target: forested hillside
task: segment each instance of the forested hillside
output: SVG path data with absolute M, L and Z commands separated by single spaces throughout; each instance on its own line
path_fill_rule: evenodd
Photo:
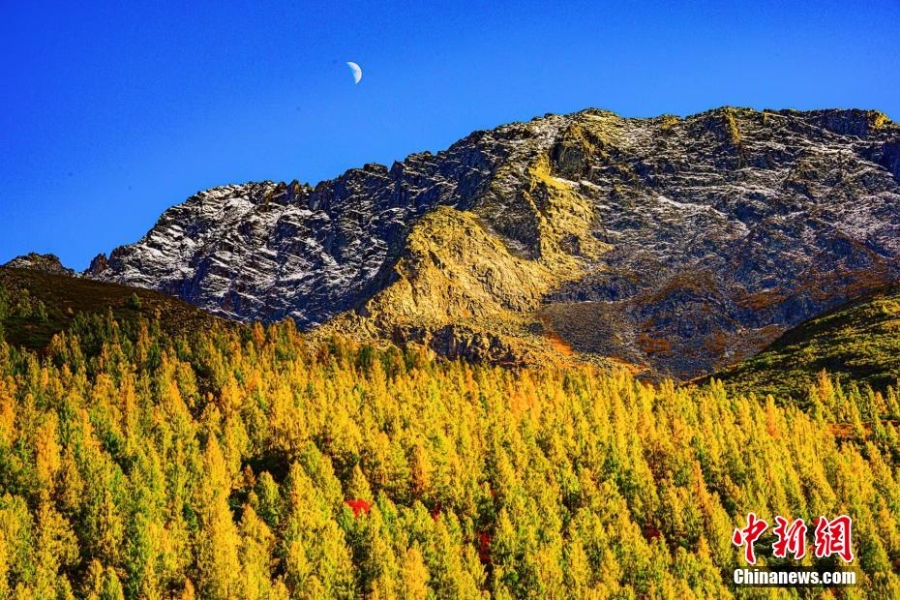
M 591 368 L 505 369 L 440 360 L 412 351 L 379 351 L 338 338 L 312 346 L 289 324 L 229 331 L 216 327 L 177 339 L 143 316 L 124 327 L 110 313 L 76 317 L 67 331 L 55 337 L 43 356 L 0 341 L 0 598 L 512 598 L 771 597 L 766 589 L 734 589 L 730 572 L 744 560 L 730 538 L 751 510 L 766 518 L 853 515 L 855 555 L 864 580 L 845 597 L 900 598 L 900 438 L 896 424 L 881 420 L 900 413 L 900 398 L 894 393 L 845 392 L 823 377 L 812 389 L 809 412 L 753 396 L 729 396 L 719 384 L 698 388 L 643 385 L 624 372 L 605 374 Z M 0 323 L 18 308 L 0 294 Z M 776 563 L 767 541 L 757 548 L 761 563 Z M 823 592 L 779 589 L 779 597 Z
M 900 329 L 900 288 L 894 285 L 864 296 L 808 321 L 790 330 L 759 354 L 729 367 L 717 374 L 731 388 L 737 390 L 753 390 L 776 394 L 781 398 L 805 401 L 809 384 L 824 370 L 849 385 L 869 385 L 878 390 L 896 383 L 900 373 L 900 338 L 897 334 Z
M 234 323 L 213 316 L 182 301 L 153 291 L 82 279 L 60 272 L 47 272 L 34 267 L 18 268 L 0 267 L 0 292 L 4 297 L 4 312 L 0 314 L 0 328 L 5 328 L 7 342 L 34 350 L 44 350 L 55 334 L 65 330 L 77 319 L 92 314 L 103 314 L 110 310 L 120 324 L 133 334 L 141 317 L 155 317 L 164 329 L 185 334 L 207 329 L 215 323 L 223 327 L 237 327 Z

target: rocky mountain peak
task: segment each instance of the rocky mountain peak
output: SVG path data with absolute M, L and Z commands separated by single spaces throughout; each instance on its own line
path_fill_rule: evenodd
M 33 270 L 58 275 L 75 276 L 75 270 L 64 267 L 59 258 L 53 254 L 41 254 L 32 252 L 27 254 L 16 257 L 2 266 L 4 268 L 13 268 Z
M 470 134 L 442 152 L 415 154 L 388 167 L 370 164 L 314 186 L 269 182 L 232 185 L 201 192 L 165 212 L 144 238 L 92 263 L 88 277 L 158 289 L 234 319 L 270 321 L 289 317 L 305 328 L 337 327 L 363 335 L 424 343 L 444 353 L 503 361 L 555 351 L 616 358 L 653 371 L 688 378 L 751 354 L 788 327 L 874 287 L 897 279 L 900 268 L 900 129 L 881 113 L 861 110 L 779 111 L 725 107 L 687 117 L 626 118 L 595 108 L 568 115 L 550 115 Z

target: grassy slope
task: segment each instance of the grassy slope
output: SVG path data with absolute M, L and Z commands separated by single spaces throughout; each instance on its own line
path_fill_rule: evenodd
M 847 382 L 852 381 L 861 386 L 867 384 L 878 390 L 897 383 L 900 371 L 900 287 L 893 287 L 858 299 L 804 323 L 788 331 L 759 354 L 725 369 L 716 375 L 732 388 L 803 399 L 810 384 L 823 369 Z
M 153 291 L 24 269 L 0 268 L 0 292 L 5 292 L 10 305 L 15 305 L 27 291 L 32 307 L 42 302 L 46 316 L 16 314 L 15 309 L 2 323 L 7 341 L 15 345 L 33 349 L 41 349 L 47 346 L 54 334 L 66 330 L 78 314 L 104 313 L 110 308 L 118 320 L 128 323 L 136 320 L 142 315 L 152 319 L 158 310 L 161 324 L 167 331 L 188 333 L 220 323 L 228 322 L 181 301 Z M 136 295 L 140 302 L 132 300 Z

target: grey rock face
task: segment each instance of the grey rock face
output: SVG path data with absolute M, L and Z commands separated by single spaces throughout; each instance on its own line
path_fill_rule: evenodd
M 566 116 L 550 116 L 472 134 L 439 154 L 416 154 L 389 168 L 371 164 L 315 186 L 267 182 L 225 186 L 200 193 L 166 212 L 142 240 L 94 260 L 87 277 L 158 289 L 230 318 L 270 321 L 290 317 L 306 328 L 324 323 L 341 312 L 355 309 L 392 284 L 408 235 L 422 216 L 441 205 L 473 213 L 514 255 L 545 262 L 550 242 L 546 232 L 556 224 L 554 247 L 576 260 L 581 270 L 546 295 L 541 311 L 563 339 L 576 350 L 618 356 L 679 377 L 697 375 L 758 350 L 781 331 L 858 294 L 899 278 L 900 264 L 900 129 L 875 111 L 762 111 L 724 108 L 685 118 L 624 119 L 606 111 L 589 110 Z M 588 219 L 590 238 L 558 231 L 568 226 L 560 215 Z M 604 252 L 587 251 L 592 243 Z
M 75 276 L 74 270 L 64 267 L 58 257 L 53 254 L 40 254 L 32 252 L 28 254 L 16 257 L 1 267 L 7 268 L 16 268 L 33 270 L 58 275 Z

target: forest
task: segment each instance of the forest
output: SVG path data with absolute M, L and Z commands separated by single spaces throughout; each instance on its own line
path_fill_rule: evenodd
M 111 312 L 79 315 L 41 351 L 22 348 L 0 340 L 0 598 L 164 599 L 413 598 L 900 598 L 900 397 L 895 390 L 837 384 L 823 372 L 802 405 L 751 392 L 733 395 L 715 380 L 704 385 L 645 384 L 623 370 L 609 372 L 587 365 L 511 369 L 443 360 L 416 349 L 376 348 L 337 337 L 313 343 L 288 323 L 240 328 L 215 327 L 180 337 L 171 333 L 152 315 L 125 322 Z M 744 566 L 743 551 L 730 541 L 751 511 L 767 519 L 851 515 L 858 585 L 850 588 L 737 588 L 731 583 L 734 568 Z M 771 531 L 756 546 L 759 566 L 791 562 L 773 556 Z M 0 318 L 28 309 L 0 295 Z M 807 554 L 802 565 L 839 565 Z

